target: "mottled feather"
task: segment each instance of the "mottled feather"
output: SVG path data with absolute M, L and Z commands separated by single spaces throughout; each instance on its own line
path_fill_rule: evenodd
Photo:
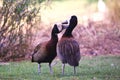
M 62 38 L 59 42 L 57 46 L 57 53 L 60 58 L 61 59 L 63 63 L 67 63 L 72 66 L 78 66 L 79 64 L 80 57 L 80 53 L 79 44 L 73 39 L 75 38 Z

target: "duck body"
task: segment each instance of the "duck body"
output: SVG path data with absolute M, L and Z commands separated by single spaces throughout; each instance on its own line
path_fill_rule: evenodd
M 79 64 L 80 56 L 80 52 L 79 45 L 76 40 L 73 39 L 75 38 L 62 38 L 58 44 L 59 50 L 58 51 L 58 55 L 60 58 L 63 64 L 64 62 L 66 64 L 67 63 L 72 66 L 78 66 Z
M 74 16 L 71 16 L 70 22 L 68 27 L 63 35 L 57 45 L 57 54 L 61 61 L 63 65 L 62 68 L 62 73 L 64 76 L 64 72 L 65 64 L 68 63 L 69 65 L 74 67 L 74 74 L 76 74 L 76 70 L 75 67 L 78 66 L 79 66 L 79 62 L 81 57 L 80 54 L 80 50 L 78 42 L 75 40 L 72 34 L 73 29 L 76 27 L 77 23 L 77 17 L 73 15 Z
M 38 44 L 35 48 L 32 55 L 32 60 L 30 61 L 35 62 L 39 63 L 38 64 L 38 73 L 42 72 L 40 71 L 41 65 L 39 64 L 44 63 L 49 63 L 50 72 L 52 75 L 53 71 L 52 73 L 51 63 L 57 55 L 56 48 L 56 47 L 58 40 L 58 35 L 56 35 L 62 31 L 61 29 L 61 31 L 59 30 L 58 29 L 57 25 L 55 24 L 52 30 L 51 35 L 51 39 L 48 41 L 41 43 Z
M 57 54 L 56 51 L 56 46 L 58 41 L 57 37 L 56 40 L 49 40 L 51 41 L 41 43 L 37 45 L 35 49 L 33 54 L 35 58 L 36 59 L 32 60 L 32 62 L 36 62 L 40 64 L 41 63 L 51 63 L 54 58 L 55 58 Z M 33 59 L 33 58 L 32 57 L 32 59 Z

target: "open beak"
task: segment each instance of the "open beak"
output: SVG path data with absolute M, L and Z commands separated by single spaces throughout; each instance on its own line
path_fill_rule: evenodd
M 68 23 L 67 19 L 66 21 L 62 22 L 62 24 L 68 24 Z
M 70 23 L 66 20 L 67 21 L 62 22 L 62 30 L 68 28 L 69 24 Z
M 61 30 L 67 29 L 69 25 L 69 22 L 67 20 L 57 25 L 59 27 L 57 28 L 61 27 L 61 29 L 59 29 L 59 33 L 63 31 Z

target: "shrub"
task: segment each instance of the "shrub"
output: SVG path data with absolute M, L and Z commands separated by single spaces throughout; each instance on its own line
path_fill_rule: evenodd
M 40 21 L 40 13 L 39 15 L 40 10 L 40 6 L 37 5 L 39 5 L 45 0 L 3 0 L 2 3 L 3 3 L 1 7 L 0 8 L 0 22 L 1 20 L 0 25 L 0 58 L 2 61 L 6 61 L 10 60 L 10 58 L 12 59 L 24 57 L 26 56 L 24 55 L 30 51 L 29 48 L 30 50 L 30 44 L 32 40 L 33 30 L 36 28 L 32 26 L 34 25 L 36 21 Z M 37 17 L 39 18 L 36 18 Z

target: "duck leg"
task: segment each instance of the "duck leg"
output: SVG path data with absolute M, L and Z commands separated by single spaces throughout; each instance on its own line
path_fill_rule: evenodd
M 64 72 L 65 64 L 62 64 L 62 75 L 64 75 Z
M 74 74 L 76 74 L 76 67 L 74 65 Z
M 50 74 L 53 74 L 53 69 L 52 71 L 51 63 L 49 63 Z
M 41 66 L 42 65 L 38 64 L 38 74 L 42 73 L 41 72 Z

